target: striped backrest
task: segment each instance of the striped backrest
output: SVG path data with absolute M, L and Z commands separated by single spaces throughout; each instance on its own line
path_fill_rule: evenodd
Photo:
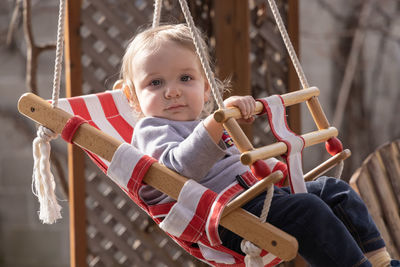
M 58 107 L 71 114 L 80 116 L 93 126 L 122 142 L 131 143 L 134 128 L 137 118 L 126 97 L 122 90 L 113 90 L 100 93 L 60 99 L 59 102 Z M 102 170 L 106 171 L 110 163 L 110 162 L 98 156 L 86 151 L 89 155 Z

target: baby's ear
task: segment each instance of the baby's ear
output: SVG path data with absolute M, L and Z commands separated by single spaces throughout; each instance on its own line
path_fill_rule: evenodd
M 123 80 L 121 79 L 120 79 L 118 80 L 117 80 L 114 84 L 112 89 L 114 90 L 118 90 L 123 88 L 122 87 L 124 86 Z

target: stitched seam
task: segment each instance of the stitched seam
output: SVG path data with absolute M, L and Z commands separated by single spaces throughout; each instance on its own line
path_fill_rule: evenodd
M 363 243 L 359 234 L 357 230 L 345 212 L 341 204 L 337 204 L 339 205 L 335 206 L 335 210 L 337 211 L 337 216 L 339 216 L 342 221 L 347 227 L 351 233 L 352 233 L 355 240 L 360 247 L 360 248 L 364 253 L 365 249 Z

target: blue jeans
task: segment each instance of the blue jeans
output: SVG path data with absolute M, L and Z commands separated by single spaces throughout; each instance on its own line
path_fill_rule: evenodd
M 267 219 L 268 222 L 295 237 L 299 244 L 299 253 L 310 265 L 325 267 L 336 266 L 340 267 L 363 266 L 361 267 L 372 266 L 363 254 L 384 247 L 385 244 L 365 205 L 358 195 L 351 188 L 347 183 L 333 178 L 321 177 L 315 181 L 305 183 L 309 194 L 290 194 L 289 187 L 279 188 L 275 187 L 275 191 Z M 243 239 L 225 228 L 220 227 L 220 236 L 225 246 L 241 254 L 240 243 Z M 257 216 L 261 214 L 265 197 L 265 192 L 242 207 Z

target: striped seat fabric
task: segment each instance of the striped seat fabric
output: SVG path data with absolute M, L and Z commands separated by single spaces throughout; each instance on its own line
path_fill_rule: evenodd
M 80 116 L 91 125 L 124 143 L 118 149 L 114 155 L 112 163 L 86 150 L 90 157 L 99 167 L 103 171 L 127 193 L 131 199 L 152 217 L 155 222 L 159 224 L 162 229 L 188 252 L 199 259 L 213 266 L 245 266 L 244 256 L 226 248 L 222 245 L 218 235 L 218 223 L 224 206 L 233 198 L 242 192 L 243 188 L 236 182 L 222 192 L 218 194 L 191 180 L 187 181 L 180 193 L 178 201 L 164 204 L 150 206 L 143 202 L 139 196 L 139 190 L 144 185 L 143 181 L 144 175 L 155 159 L 140 153 L 137 149 L 130 145 L 137 118 L 122 90 L 114 90 L 101 93 L 63 99 L 59 99 L 59 107 L 69 113 Z M 281 262 L 279 258 L 263 250 L 260 255 L 265 266 L 273 266 Z M 257 180 L 250 177 L 248 184 L 254 184 Z

